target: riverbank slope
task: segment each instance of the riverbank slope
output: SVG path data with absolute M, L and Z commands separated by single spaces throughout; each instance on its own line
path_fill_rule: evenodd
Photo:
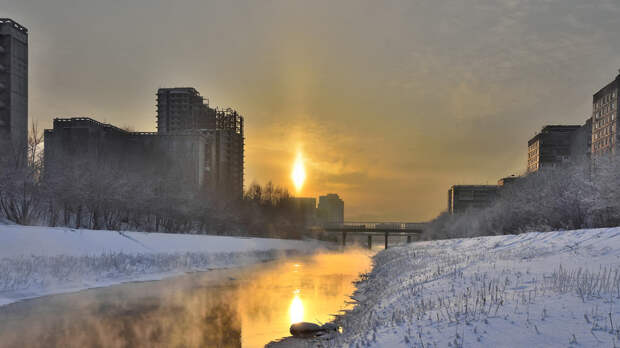
M 343 326 L 344 333 L 331 342 L 332 346 L 365 347 L 569 347 L 619 346 L 620 340 L 620 228 L 597 229 L 458 239 L 415 243 L 382 251 L 374 257 L 374 269 L 360 284 L 354 296 L 358 303 L 354 309 L 337 322 Z
M 309 253 L 321 248 L 325 245 L 315 241 L 228 237 L 199 235 L 106 231 L 10 225 L 0 225 L 0 305 L 34 297 L 134 281 L 155 280 L 188 272 L 247 265 L 297 253 Z

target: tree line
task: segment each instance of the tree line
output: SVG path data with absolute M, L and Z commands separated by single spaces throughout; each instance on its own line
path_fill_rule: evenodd
M 60 226 L 78 228 L 176 233 L 198 233 L 289 238 L 302 238 L 305 232 L 306 218 L 295 203 L 287 189 L 269 182 L 265 185 L 251 184 L 240 200 L 226 197 L 211 197 L 204 193 L 188 191 L 186 183 L 179 181 L 165 165 L 155 165 L 150 168 L 132 168 L 104 158 L 68 158 L 53 164 L 57 167 L 51 176 L 51 164 L 46 165 L 43 150 L 43 136 L 34 123 L 29 133 L 27 154 L 16 151 L 6 151 L 0 158 L 0 216 L 17 224 L 28 225 Z

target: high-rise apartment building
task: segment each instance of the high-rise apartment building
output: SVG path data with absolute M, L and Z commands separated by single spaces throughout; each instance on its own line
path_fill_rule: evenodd
M 543 127 L 541 131 L 528 141 L 528 154 L 527 173 L 535 172 L 544 167 L 552 167 L 567 162 L 576 162 L 586 159 L 589 155 L 588 147 L 591 130 L 590 131 L 591 123 L 588 120 L 583 126 L 575 125 L 548 125 Z
M 179 88 L 160 88 L 157 93 L 157 122 L 158 134 L 172 134 L 180 132 L 198 131 L 204 134 L 208 139 L 205 150 L 207 160 L 205 168 L 205 179 L 207 190 L 222 197 L 241 198 L 243 194 L 244 168 L 244 146 L 243 117 L 236 111 L 230 108 L 223 110 L 211 108 L 198 91 L 190 87 L 181 87 Z
M 182 87 L 178 88 L 160 88 L 157 93 L 157 128 L 159 134 L 166 134 L 181 131 L 204 129 L 210 129 L 212 130 L 216 128 L 216 110 L 209 107 L 208 102 L 204 103 L 204 98 L 194 88 L 188 87 Z
M 230 197 L 238 198 L 242 198 L 243 194 L 244 176 L 244 122 L 243 117 L 230 108 L 225 110 L 218 110 L 216 118 L 216 128 L 214 132 L 209 132 L 215 136 L 215 152 L 216 152 L 214 165 L 215 175 L 215 184 L 218 194 Z
M 592 140 L 591 151 L 593 158 L 608 153 L 615 153 L 618 140 L 617 131 L 618 105 L 618 94 L 620 86 L 620 74 L 615 79 L 593 95 L 592 126 Z
M 0 18 L 0 155 L 16 155 L 20 157 L 25 157 L 27 148 L 28 128 L 28 30 L 24 27 L 9 18 Z

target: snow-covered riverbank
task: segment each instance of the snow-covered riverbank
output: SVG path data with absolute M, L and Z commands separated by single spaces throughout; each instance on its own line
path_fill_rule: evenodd
M 359 302 L 353 311 L 340 320 L 345 332 L 332 342 L 333 346 L 370 347 L 596 347 L 600 346 L 613 347 L 620 345 L 620 228 L 540 233 L 425 242 L 390 249 L 375 256 L 375 267 L 366 280 L 359 284 L 355 297 Z
M 294 253 L 309 253 L 321 248 L 322 244 L 317 242 L 273 239 L 224 237 L 215 236 L 82 230 L 64 228 L 32 227 L 0 224 L 0 305 L 6 304 L 23 299 L 56 293 L 67 292 L 133 281 L 154 280 L 193 271 L 202 271 L 210 269 L 241 266 L 272 259 Z

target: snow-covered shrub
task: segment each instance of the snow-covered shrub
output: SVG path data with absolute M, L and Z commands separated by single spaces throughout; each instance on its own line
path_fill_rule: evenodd
M 620 160 L 611 157 L 598 159 L 593 166 L 590 162 L 545 168 L 539 171 L 520 178 L 515 182 L 500 188 L 498 198 L 488 207 L 453 215 L 443 213 L 431 222 L 422 237 L 426 240 L 489 235 L 516 234 L 533 231 L 545 232 L 545 231 L 614 226 L 620 224 Z

